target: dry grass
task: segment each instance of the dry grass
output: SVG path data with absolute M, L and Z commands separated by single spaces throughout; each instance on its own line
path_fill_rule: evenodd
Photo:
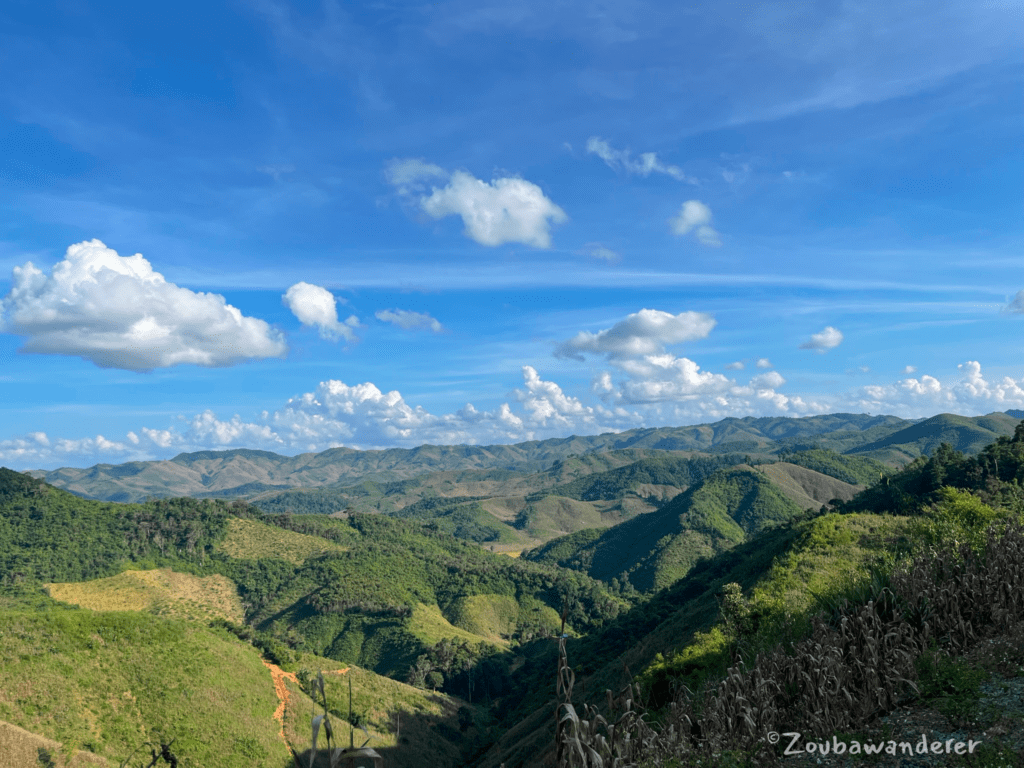
M 282 529 L 251 520 L 232 517 L 229 521 L 227 536 L 217 549 L 233 558 L 257 560 L 266 558 L 283 560 L 300 566 L 308 557 L 330 551 L 345 551 L 345 548 L 321 538 Z
M 33 733 L 9 723 L 0 721 L 0 756 L 3 768 L 37 768 L 49 766 L 53 768 L 113 768 L 114 764 L 104 758 L 78 749 L 70 758 L 60 743 Z
M 47 585 L 51 596 L 55 599 L 95 611 L 150 611 L 157 614 L 204 621 L 222 617 L 240 624 L 245 618 L 235 583 L 223 575 L 197 576 L 160 569 L 144 571 L 126 571 L 113 577 L 78 583 L 52 583 Z
M 572 705 L 573 676 L 565 656 L 564 639 L 560 642 L 558 726 L 556 741 L 559 766 L 598 766 L 611 763 L 622 768 L 637 766 L 714 764 L 728 754 L 744 765 L 775 764 L 779 759 L 775 748 L 766 744 L 764 734 L 786 730 L 819 736 L 851 731 L 890 711 L 917 693 L 915 661 L 922 653 L 958 657 L 988 637 L 1000 637 L 1024 619 L 1024 524 L 1012 523 L 1003 531 L 991 526 L 983 554 L 964 544 L 925 553 L 887 577 L 880 575 L 851 598 L 836 601 L 831 612 L 814 619 L 810 635 L 785 650 L 779 646 L 758 655 L 747 664 L 737 661 L 718 684 L 696 694 L 683 690 L 655 730 L 648 726 L 630 688 L 615 703 L 609 693 L 607 718 L 588 705 L 580 715 Z
M 816 509 L 834 498 L 838 498 L 845 501 L 853 498 L 862 488 L 825 475 L 819 472 L 786 462 L 759 465 L 753 468 L 769 478 L 778 489 L 803 509 L 812 508 Z

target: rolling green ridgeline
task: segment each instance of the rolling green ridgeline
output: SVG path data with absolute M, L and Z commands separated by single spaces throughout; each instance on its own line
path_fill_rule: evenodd
M 956 541 L 984 551 L 988 524 L 1024 519 L 1024 423 L 1019 424 L 1012 439 L 1004 435 L 974 456 L 964 456 L 946 444 L 840 506 L 837 513 L 803 515 L 710 558 L 700 560 L 686 576 L 585 637 L 568 640 L 568 659 L 577 668 L 576 686 L 588 692 L 573 699 L 579 711 L 585 698 L 601 705 L 605 689 L 620 690 L 629 680 L 638 680 L 655 710 L 677 697 L 682 685 L 698 693 L 708 684 L 714 691 L 729 667 L 770 650 L 808 636 L 813 615 L 850 615 L 869 600 L 879 600 L 879 590 L 887 585 L 893 564 L 921 555 L 929 563 L 930 552 Z M 510 697 L 517 704 L 503 715 L 511 727 L 478 765 L 482 768 L 516 768 L 537 763 L 553 754 L 552 691 L 543 687 L 558 652 L 551 644 L 521 669 L 522 698 Z M 1017 650 L 989 662 L 1010 675 L 1024 674 L 1024 648 L 1017 639 Z M 1004 639 L 1012 626 L 974 626 L 980 638 L 991 632 Z M 1018 581 L 1024 562 L 1007 565 Z M 736 764 L 745 764 L 743 755 L 735 755 Z
M 554 462 L 585 455 L 626 450 L 689 451 L 769 456 L 815 448 L 830 449 L 843 454 L 857 451 L 891 465 L 899 465 L 944 441 L 964 450 L 974 450 L 987 440 L 1012 433 L 1015 418 L 999 413 L 975 418 L 941 416 L 918 422 L 887 416 L 840 414 L 806 417 L 727 418 L 713 424 L 684 427 L 633 430 L 588 437 L 578 436 L 498 446 L 422 446 L 418 448 L 364 451 L 342 448 L 291 457 L 256 450 L 205 451 L 180 455 L 168 461 L 134 462 L 118 465 L 101 464 L 87 469 L 62 468 L 54 471 L 34 471 L 31 475 L 85 497 L 126 502 L 166 496 L 251 496 L 272 489 L 355 485 L 365 480 L 380 483 L 400 481 L 435 472 L 469 470 L 503 470 L 529 474 L 547 472 Z M 908 444 L 891 441 L 891 435 L 923 423 L 923 433 L 907 433 Z M 491 495 L 466 492 L 458 495 Z
M 723 456 L 698 456 L 690 458 L 662 457 L 643 459 L 621 468 L 592 474 L 536 494 L 529 498 L 537 498 L 545 494 L 557 495 L 583 501 L 615 500 L 630 492 L 636 492 L 644 487 L 653 485 L 674 487 L 681 490 L 705 479 L 718 470 L 744 462 L 745 457 L 735 454 Z
M 767 527 L 781 523 L 803 511 L 775 488 L 769 480 L 752 468 L 743 466 L 718 471 L 699 484 L 679 495 L 656 511 L 636 517 L 604 531 L 595 538 L 592 533 L 577 534 L 574 548 L 561 538 L 525 555 L 524 559 L 575 568 L 604 581 L 628 582 L 634 589 L 647 593 L 668 586 L 684 576 L 697 561 L 737 545 Z
M 720 680 L 728 666 L 807 635 L 814 612 L 834 610 L 844 597 L 870 595 L 870 579 L 900 559 L 953 540 L 984 550 L 984 526 L 1024 511 L 1024 424 L 1003 413 L 972 419 L 942 416 L 913 423 L 887 417 L 841 415 L 808 419 L 737 419 L 677 430 L 645 430 L 559 442 L 569 452 L 528 473 L 505 468 L 447 469 L 438 475 L 359 482 L 365 499 L 396 501 L 390 514 L 268 514 L 242 501 L 185 498 L 123 504 L 85 500 L 22 474 L 0 469 L 0 658 L 0 720 L 119 761 L 147 736 L 174 731 L 190 766 L 290 766 L 274 717 L 275 690 L 257 654 L 308 677 L 311 664 L 361 667 L 358 716 L 399 767 L 439 754 L 438 766 L 536 766 L 553 745 L 552 695 L 562 608 L 568 631 L 567 654 L 577 673 L 578 706 L 632 680 L 641 682 L 655 724 L 682 684 L 694 691 Z M 162 579 L 162 607 L 115 613 L 72 608 L 41 593 L 41 582 L 85 582 L 112 576 L 129 568 L 226 577 L 237 586 L 234 619 L 205 623 L 196 607 L 168 608 L 167 592 L 198 581 Z M 284 457 L 253 451 L 201 453 L 175 459 L 182 471 L 272 462 Z M 285 735 L 301 750 L 311 704 L 294 683 L 286 683 L 304 712 L 285 715 Z M 514 559 L 486 551 L 489 546 L 517 547 L 546 530 L 572 531 Z M 483 460 L 477 449 L 425 447 L 420 461 Z M 327 478 L 338 455 L 366 463 L 370 457 L 336 448 L 340 454 L 302 459 Z M 266 492 L 266 498 L 341 491 L 356 494 L 354 486 Z M 388 713 L 406 700 L 403 723 L 404 743 L 394 737 Z M 231 482 L 281 485 L 279 475 L 254 479 L 239 470 Z M 395 471 L 395 453 L 375 452 L 379 472 Z M 698 442 L 715 455 L 656 454 L 657 450 L 691 451 Z M 579 455 L 587 441 L 601 439 L 608 452 Z M 234 722 L 212 710 L 241 701 Z M 106 582 L 97 582 L 86 593 L 101 606 Z M 745 443 L 764 450 L 737 450 L 751 465 L 723 447 Z M 945 434 L 974 455 L 966 455 L 934 437 Z M 149 463 L 128 468 L 138 477 L 150 471 Z M 373 697 L 392 697 L 379 709 L 369 706 Z

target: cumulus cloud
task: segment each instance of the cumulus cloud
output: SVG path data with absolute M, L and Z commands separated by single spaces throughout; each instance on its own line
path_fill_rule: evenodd
M 633 159 L 630 150 L 615 150 L 607 141 L 597 137 L 592 137 L 587 141 L 586 150 L 588 154 L 594 154 L 604 161 L 610 168 L 647 177 L 652 173 L 657 173 L 667 175 L 677 180 L 697 185 L 697 180 L 686 175 L 679 166 L 663 164 L 653 152 L 641 153 L 638 159 Z
M 890 385 L 873 385 L 862 387 L 855 397 L 848 399 L 849 404 L 860 409 L 893 414 L 912 418 L 944 411 L 965 414 L 974 414 L 1024 408 L 1024 380 L 1015 380 L 1008 376 L 990 383 L 983 375 L 979 361 L 969 361 L 957 366 L 961 376 L 945 382 L 936 377 L 927 374 L 900 380 Z
M 683 203 L 678 214 L 668 221 L 674 234 L 682 236 L 692 233 L 701 244 L 709 246 L 721 246 L 720 234 L 711 226 L 712 215 L 710 208 L 700 201 L 693 199 Z
M 726 364 L 725 367 L 728 370 L 742 370 L 745 368 L 745 364 L 741 361 L 738 361 Z
M 759 358 L 756 362 L 756 367 L 760 369 L 768 369 L 773 367 L 772 364 L 768 358 Z
M 772 371 L 767 373 L 757 375 L 751 379 L 750 386 L 756 390 L 775 390 L 785 384 L 785 380 L 777 371 Z
M 621 360 L 618 365 L 630 378 L 620 385 L 619 397 L 622 401 L 634 404 L 692 400 L 712 395 L 721 395 L 734 386 L 734 382 L 722 375 L 701 370 L 699 365 L 692 360 L 667 353 L 662 355 L 649 355 L 637 360 Z
M 800 345 L 800 349 L 808 349 L 823 353 L 836 347 L 843 341 L 843 334 L 838 330 L 832 326 L 828 326 L 821 331 L 812 335 L 809 339 Z
M 339 322 L 335 296 L 323 287 L 304 282 L 300 282 L 291 286 L 282 297 L 282 301 L 300 321 L 303 325 L 317 327 L 321 338 L 328 340 L 336 340 L 343 338 L 350 343 L 357 340 L 354 331 L 359 325 L 358 317 L 351 315 L 344 323 Z
M 389 164 L 385 175 L 401 196 L 414 200 L 418 208 L 436 220 L 455 214 L 463 219 L 466 236 L 483 245 L 494 246 L 516 242 L 539 248 L 549 248 L 551 244 L 550 228 L 569 219 L 564 211 L 546 196 L 539 186 L 523 179 L 514 177 L 497 178 L 487 183 L 463 171 L 448 173 L 438 166 L 418 160 L 396 160 Z M 441 188 L 430 182 L 448 182 Z M 431 187 L 429 194 L 424 193 L 429 182 Z
M 705 338 L 715 326 L 715 319 L 707 314 L 690 311 L 676 314 L 650 309 L 644 309 L 630 315 L 610 328 L 594 333 L 582 331 L 573 338 L 562 343 L 555 350 L 555 357 L 583 360 L 583 353 L 603 354 L 613 358 L 625 358 L 661 353 L 666 345 Z
M 419 313 L 407 310 L 396 309 L 376 311 L 375 316 L 379 321 L 390 323 L 407 330 L 420 329 L 428 329 L 436 333 L 441 333 L 444 329 L 440 322 L 426 313 Z
M 338 380 L 322 381 L 315 391 L 290 399 L 283 408 L 267 416 L 267 421 L 287 444 L 316 447 L 328 442 L 366 447 L 414 446 L 424 444 L 464 444 L 503 443 L 564 434 L 566 430 L 583 432 L 592 429 L 614 429 L 630 422 L 629 415 L 600 412 L 567 395 L 554 383 L 543 380 L 533 367 L 523 366 L 524 388 L 513 393 L 522 410 L 517 414 L 507 402 L 490 411 L 479 411 L 471 403 L 452 413 L 435 415 L 418 406 L 410 406 L 398 391 L 384 392 L 370 382 L 350 386 Z
M 917 371 L 916 367 L 911 365 L 907 365 L 902 372 L 904 374 L 911 374 Z
M 28 337 L 20 351 L 27 353 L 78 356 L 101 367 L 143 371 L 185 364 L 213 367 L 229 366 L 251 359 L 284 356 L 288 348 L 282 336 L 263 320 L 247 317 L 217 294 L 195 292 L 167 282 L 140 253 L 124 258 L 97 239 L 69 246 L 64 259 L 47 276 L 30 262 L 13 270 L 12 290 L 0 303 L 0 331 Z

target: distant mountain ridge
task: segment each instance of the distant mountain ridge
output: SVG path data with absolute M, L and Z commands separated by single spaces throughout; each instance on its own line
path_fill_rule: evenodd
M 818 447 L 877 458 L 895 467 L 946 441 L 972 453 L 1002 435 L 1011 435 L 1018 420 L 1005 412 L 970 418 L 945 414 L 922 420 L 907 420 L 892 416 L 842 413 L 807 417 L 761 417 L 729 418 L 710 424 L 681 427 L 646 428 L 592 436 L 574 436 L 506 445 L 474 446 L 421 446 L 413 449 L 361 450 L 341 448 L 289 457 L 262 450 L 240 449 L 183 453 L 169 460 L 96 465 L 88 468 L 62 468 L 52 471 L 36 470 L 25 473 L 86 498 L 126 502 L 166 496 L 225 497 L 251 497 L 262 492 L 302 487 L 347 486 L 367 480 L 387 482 L 406 479 L 432 472 L 478 469 L 540 472 L 572 456 L 629 449 L 744 454 L 766 456 Z

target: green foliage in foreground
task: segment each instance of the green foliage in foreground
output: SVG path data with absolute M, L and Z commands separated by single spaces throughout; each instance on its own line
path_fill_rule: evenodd
M 85 749 L 107 757 L 117 765 L 142 741 L 175 738 L 175 752 L 182 757 L 181 768 L 234 768 L 239 765 L 282 768 L 289 756 L 276 734 L 272 717 L 277 701 L 266 670 L 252 650 L 226 634 L 191 623 L 136 613 L 98 613 L 65 607 L 35 598 L 29 608 L 9 605 L 0 609 L 0 692 L 0 719 L 63 742 L 65 749 Z

